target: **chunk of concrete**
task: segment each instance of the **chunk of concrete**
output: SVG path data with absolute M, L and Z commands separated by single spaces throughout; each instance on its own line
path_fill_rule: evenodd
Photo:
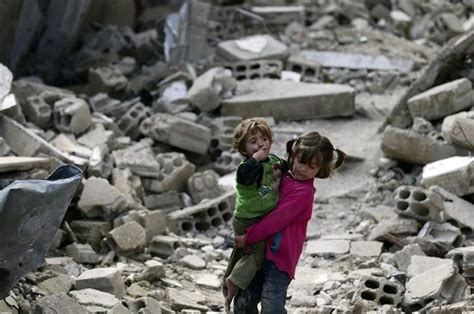
M 241 116 L 245 118 L 256 116 L 273 116 L 275 120 L 289 120 L 315 118 L 324 118 L 346 116 L 351 116 L 355 111 L 355 90 L 350 86 L 334 84 L 315 84 L 267 79 L 261 79 L 257 80 L 248 80 L 240 81 L 235 92 L 235 96 L 222 102 L 221 114 L 228 116 Z
M 111 230 L 111 223 L 106 221 L 86 220 L 74 220 L 70 222 L 70 226 L 74 233 L 77 237 L 80 242 L 90 244 L 93 249 L 100 252 L 100 243 L 102 239 L 106 237 L 107 233 Z
M 303 50 L 299 53 L 305 59 L 310 60 L 319 64 L 324 67 L 354 69 L 383 70 L 391 71 L 396 70 L 402 72 L 410 72 L 413 68 L 415 64 L 415 61 L 398 58 L 390 58 L 383 55 L 379 55 L 375 56 L 366 54 L 327 51 Z
M 91 177 L 85 181 L 84 186 L 78 205 L 79 209 L 89 218 L 100 217 L 110 219 L 126 210 L 126 199 L 114 186 L 110 185 L 108 181 L 101 178 Z
M 53 277 L 45 280 L 38 283 L 38 288 L 47 293 L 51 295 L 62 293 L 68 293 L 72 288 L 75 282 L 70 276 L 62 274 L 58 274 Z
M 417 275 L 436 268 L 443 265 L 453 265 L 453 261 L 449 259 L 434 257 L 422 255 L 413 255 L 408 266 L 407 271 L 407 276 L 410 278 L 417 276 Z
M 143 210 L 133 210 L 128 212 L 125 216 L 122 216 L 118 219 L 123 223 L 127 223 L 133 221 L 135 221 L 141 225 L 145 229 L 147 241 L 156 235 L 165 233 L 167 229 L 168 225 L 166 217 L 164 212 L 160 210 L 149 211 L 145 209 Z
M 66 253 L 67 255 L 73 258 L 73 260 L 79 263 L 84 264 L 97 264 L 100 260 L 99 256 L 98 256 L 92 248 L 90 244 L 85 244 L 73 243 L 65 247 Z
M 150 250 L 151 254 L 156 255 L 162 258 L 166 258 L 170 256 L 174 253 L 175 249 L 179 247 L 179 244 L 176 238 L 174 237 L 162 235 L 159 235 L 152 238 L 148 246 L 149 251 Z
M 394 253 L 394 258 L 396 262 L 397 266 L 399 270 L 405 272 L 408 268 L 411 262 L 413 256 L 417 255 L 418 256 L 425 256 L 425 254 L 421 248 L 418 244 L 411 244 L 403 247 L 401 250 Z
M 448 116 L 444 118 L 441 129 L 441 133 L 444 139 L 445 139 L 450 143 L 460 147 L 466 148 L 470 150 L 474 150 L 474 144 L 471 139 L 474 137 L 474 117 L 473 112 L 459 112 L 459 113 Z
M 462 246 L 465 237 L 461 233 L 460 229 L 449 223 L 439 223 L 428 221 L 424 225 L 420 230 L 416 238 L 412 240 L 421 246 L 424 252 L 425 252 L 429 255 L 438 256 L 443 256 L 450 250 L 453 248 Z
M 417 234 L 419 228 L 416 220 L 412 219 L 400 218 L 398 217 L 394 219 L 383 219 L 373 228 L 368 237 L 368 240 L 372 240 L 383 241 L 385 233 L 389 233 L 396 236 L 404 236 Z
M 144 120 L 140 126 L 140 131 L 146 136 L 150 136 L 155 140 L 161 142 L 192 152 L 203 154 L 208 150 L 211 136 L 211 132 L 209 128 L 180 117 L 167 114 L 157 114 Z
M 115 251 L 117 255 L 122 256 L 126 256 L 137 253 L 141 252 L 146 244 L 147 237 L 145 229 L 138 223 L 134 221 L 132 221 L 113 229 L 113 230 L 109 232 L 108 236 Z
M 308 242 L 306 247 L 305 254 L 310 255 L 340 255 L 348 253 L 350 249 L 350 241 L 346 240 L 314 240 Z
M 111 145 L 111 142 L 114 136 L 113 131 L 106 130 L 103 125 L 98 123 L 90 130 L 77 139 L 78 143 L 87 147 L 91 148 L 91 149 L 97 146 L 103 146 L 103 145 L 107 146 Z
M 463 110 L 470 107 L 472 104 L 472 97 L 471 93 L 472 89 L 472 84 L 468 79 L 464 78 L 440 85 L 432 88 L 407 100 L 407 105 L 412 117 L 422 117 L 428 120 L 435 120 Z
M 128 168 L 135 174 L 142 177 L 147 177 L 156 178 L 160 176 L 161 172 L 160 165 L 156 159 L 154 154 L 151 148 L 151 143 L 147 141 L 143 141 L 138 143 L 124 149 L 112 151 L 112 155 L 116 165 L 120 168 Z
M 442 198 L 439 195 L 428 190 L 423 189 L 416 186 L 406 186 L 402 185 L 395 190 L 395 197 L 394 199 L 396 212 L 403 216 L 414 218 L 420 221 L 435 221 L 439 222 L 444 221 L 443 202 Z
M 161 210 L 166 213 L 168 213 L 181 208 L 182 206 L 181 200 L 177 191 L 170 191 L 165 193 L 153 194 L 144 195 L 143 199 L 145 207 L 152 210 Z
M 390 126 L 387 126 L 384 131 L 382 137 L 381 149 L 386 156 L 393 159 L 419 164 L 425 164 L 450 157 L 455 156 L 457 152 L 456 148 L 448 143 L 410 130 L 402 129 Z
M 124 283 L 122 279 L 120 270 L 116 268 L 111 267 L 109 268 L 97 268 L 89 270 L 84 271 L 76 280 L 76 286 L 78 290 L 85 289 L 93 289 L 113 294 L 115 297 L 120 298 L 126 294 L 125 287 Z
M 54 103 L 53 112 L 53 120 L 55 128 L 61 131 L 65 132 L 69 132 L 74 134 L 78 134 L 84 132 L 92 123 L 90 110 L 88 104 L 84 100 L 77 98 L 68 97 L 59 100 Z
M 70 292 L 71 297 L 74 299 L 86 309 L 88 313 L 106 312 L 121 301 L 112 294 L 94 289 L 87 288 L 89 289 L 84 289 Z
M 217 67 L 209 70 L 197 78 L 188 92 L 187 96 L 194 105 L 198 107 L 201 112 L 208 112 L 218 108 L 223 97 L 229 96 L 236 87 L 238 85 L 232 76 L 232 72 L 229 70 L 221 67 Z
M 350 252 L 348 252 L 352 255 L 364 257 L 376 257 L 380 255 L 382 251 L 383 244 L 382 242 L 374 241 L 353 241 L 350 245 Z
M 171 305 L 172 309 L 179 312 L 185 309 L 197 310 L 202 312 L 206 312 L 210 309 L 208 307 L 201 304 L 206 304 L 206 299 L 204 295 L 198 292 L 192 292 L 180 289 L 171 288 L 167 288 L 165 294 L 166 292 L 166 298 L 170 305 Z
M 255 35 L 251 36 L 245 37 L 239 39 L 220 42 L 217 47 L 216 54 L 222 58 L 229 61 L 244 61 L 260 59 L 284 59 L 288 53 L 288 47 L 270 35 Z
M 194 255 L 186 255 L 178 261 L 179 264 L 189 268 L 197 270 L 201 270 L 206 268 L 207 262 L 202 258 L 198 256 Z
M 65 293 L 58 293 L 53 295 L 47 296 L 40 299 L 33 308 L 33 312 L 38 314 L 59 313 L 82 314 L 86 314 L 86 310 L 74 299 L 70 297 Z
M 436 161 L 424 166 L 421 179 L 421 185 L 427 188 L 436 185 L 458 196 L 469 194 L 474 192 L 474 157 L 467 157 L 456 156 Z
M 197 276 L 196 280 L 195 281 L 197 285 L 205 288 L 209 288 L 214 290 L 218 290 L 221 288 L 222 284 L 222 280 L 215 274 L 208 273 Z
M 218 175 L 212 170 L 206 170 L 206 171 L 194 173 L 187 181 L 187 190 L 192 198 L 195 205 L 205 199 L 211 199 L 217 197 L 221 194 L 218 183 Z
M 404 287 L 398 282 L 394 280 L 388 280 L 382 277 L 368 276 L 364 276 L 360 279 L 360 283 L 356 290 L 352 299 L 357 309 L 363 309 L 366 311 L 370 309 L 377 309 L 384 305 L 390 305 L 394 307 L 398 306 L 401 302 L 404 291 Z

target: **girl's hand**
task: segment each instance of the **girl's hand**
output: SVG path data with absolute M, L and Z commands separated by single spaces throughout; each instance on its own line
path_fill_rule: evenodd
M 246 243 L 246 238 L 245 234 L 243 235 L 236 235 L 234 241 L 237 248 L 241 248 L 245 247 Z

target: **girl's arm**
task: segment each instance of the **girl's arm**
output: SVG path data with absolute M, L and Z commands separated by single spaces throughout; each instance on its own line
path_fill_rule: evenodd
M 255 158 L 251 157 L 252 158 L 249 158 L 244 162 L 240 164 L 237 170 L 236 177 L 236 179 L 239 184 L 246 185 L 250 185 L 254 183 L 256 181 L 259 174 L 261 172 L 262 166 Z
M 314 189 L 312 184 L 297 187 L 281 198 L 277 207 L 261 220 L 247 228 L 245 236 L 245 244 L 249 244 L 258 242 L 280 231 L 285 227 L 296 219 L 306 214 L 305 211 L 308 207 L 312 209 Z

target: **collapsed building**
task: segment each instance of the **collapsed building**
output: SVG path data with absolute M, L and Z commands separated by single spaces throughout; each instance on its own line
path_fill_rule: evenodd
M 0 187 L 7 190 L 15 182 L 44 179 L 61 164 L 74 164 L 82 170 L 83 177 L 66 212 L 56 212 L 62 222 L 43 220 L 45 230 L 48 254 L 38 249 L 34 264 L 20 265 L 0 247 L 0 281 L 15 275 L 15 279 L 0 287 L 0 312 L 117 312 L 190 313 L 221 311 L 220 284 L 232 244 L 229 225 L 235 201 L 231 175 L 243 158 L 232 147 L 232 130 L 244 117 L 263 116 L 277 129 L 281 122 L 336 118 L 380 120 L 381 150 L 385 156 L 371 171 L 375 183 L 362 193 L 315 201 L 315 219 L 323 222 L 333 215 L 344 223 L 344 232 L 328 232 L 323 228 L 309 235 L 299 273 L 307 275 L 290 290 L 289 310 L 301 313 L 374 310 L 439 312 L 472 310 L 470 264 L 474 219 L 472 196 L 474 191 L 472 147 L 473 135 L 471 53 L 473 34 L 472 3 L 414 3 L 407 1 L 241 1 L 48 1 L 39 3 L 32 1 L 6 1 L 0 13 L 7 27 L 0 30 L 0 38 L 7 44 L 0 53 Z M 357 102 L 359 94 L 381 95 L 400 88 L 404 93 L 389 111 Z M 0 245 L 18 222 L 0 210 L 0 224 L 13 224 L 0 230 Z

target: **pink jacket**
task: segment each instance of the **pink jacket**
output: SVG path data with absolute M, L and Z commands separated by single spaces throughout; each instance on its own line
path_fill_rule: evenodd
M 247 228 L 246 233 L 246 243 L 251 244 L 266 239 L 266 258 L 274 262 L 279 270 L 287 272 L 290 278 L 294 279 L 296 266 L 300 257 L 306 237 L 307 225 L 312 215 L 315 189 L 313 184 L 315 179 L 304 181 L 299 181 L 293 178 L 289 173 L 285 173 L 281 179 L 279 199 L 277 207 L 273 210 L 261 220 Z

